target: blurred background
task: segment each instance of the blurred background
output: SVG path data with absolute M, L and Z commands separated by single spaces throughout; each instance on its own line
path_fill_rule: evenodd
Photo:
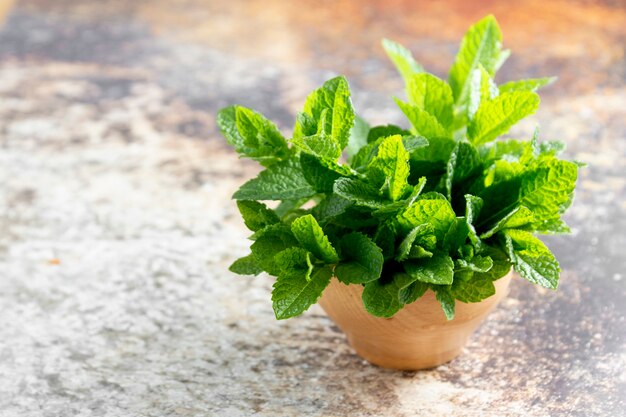
M 543 415 L 620 416 L 626 414 L 626 57 L 626 3 L 622 0 L 590 1 L 381 1 L 177 0 L 127 1 L 25 0 L 0 2 L 0 304 L 0 416 L 161 416 L 506 415 Z M 264 113 L 288 133 L 307 93 L 335 74 L 346 74 L 351 84 L 356 110 L 371 123 L 404 123 L 390 96 L 402 94 L 402 81 L 384 55 L 379 40 L 385 36 L 405 44 L 428 70 L 444 78 L 467 27 L 490 12 L 496 16 L 512 54 L 495 81 L 557 75 L 558 82 L 542 91 L 541 110 L 511 133 L 527 138 L 539 123 L 542 137 L 567 142 L 567 156 L 590 164 L 581 173 L 576 200 L 568 215 L 574 236 L 545 239 L 564 267 L 559 292 L 552 293 L 516 279 L 509 298 L 487 319 L 459 359 L 430 372 L 400 373 L 373 368 L 354 355 L 339 332 L 317 307 L 290 322 L 275 322 L 270 301 L 271 280 L 264 276 L 253 279 L 231 275 L 226 266 L 247 250 L 246 231 L 229 195 L 259 169 L 254 162 L 239 160 L 215 129 L 215 114 L 223 105 L 242 104 Z

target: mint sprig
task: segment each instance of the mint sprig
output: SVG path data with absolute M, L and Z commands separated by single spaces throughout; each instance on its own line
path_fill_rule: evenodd
M 448 320 L 454 318 L 455 302 L 476 303 L 495 294 L 494 281 L 507 274 L 512 267 L 526 280 L 553 289 L 557 288 L 560 268 L 553 254 L 534 234 L 570 232 L 561 217 L 572 202 L 579 164 L 558 158 L 564 144 L 557 141 L 539 141 L 538 132 L 526 141 L 502 138 L 518 121 L 536 112 L 540 101 L 536 91 L 554 81 L 552 77 L 495 83 L 495 73 L 510 54 L 501 48 L 502 36 L 496 20 L 490 15 L 469 28 L 446 81 L 426 72 L 405 47 L 386 39 L 382 45 L 406 82 L 406 99 L 394 98 L 409 123 L 408 129 L 392 125 L 372 126 L 354 113 L 348 82 L 343 76 L 330 79 L 308 96 L 303 109 L 297 115 L 292 137 L 287 139 L 270 120 L 252 110 L 237 105 L 220 110 L 216 121 L 227 140 L 241 156 L 258 161 L 265 169 L 255 178 L 242 185 L 234 195 L 246 226 L 252 231 L 251 253 L 235 261 L 229 269 L 237 274 L 258 275 L 263 271 L 277 277 L 271 297 L 277 319 L 299 315 L 317 301 L 333 276 L 345 285 L 363 285 L 363 306 L 374 316 L 389 317 L 427 292 L 433 290 Z M 279 202 L 270 209 L 261 200 Z

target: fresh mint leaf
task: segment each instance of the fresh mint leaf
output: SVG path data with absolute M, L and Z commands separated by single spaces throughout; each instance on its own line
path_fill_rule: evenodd
M 491 279 L 471 272 L 469 273 L 455 273 L 454 282 L 450 288 L 450 292 L 453 298 L 465 303 L 476 303 L 490 297 L 495 294 L 495 287 Z M 467 278 L 462 278 L 463 275 Z
M 278 206 L 274 210 L 274 211 L 278 217 L 282 219 L 294 212 L 298 211 L 302 205 L 309 201 L 310 197 L 306 197 L 302 198 L 290 199 L 285 199 L 280 202 Z
M 274 261 L 281 270 L 291 274 L 292 273 L 304 273 L 306 280 L 310 280 L 313 270 L 313 266 L 311 258 L 311 253 L 304 249 L 299 247 L 290 247 L 276 254 L 274 258 Z
M 507 133 L 512 126 L 523 118 L 532 114 L 536 111 L 539 105 L 539 97 L 536 93 L 530 92 L 511 92 L 502 94 L 492 100 L 482 103 L 468 127 L 468 135 L 471 142 L 475 145 L 479 145 L 487 143 L 494 140 L 501 135 Z
M 498 232 L 505 229 L 517 228 L 531 224 L 534 220 L 533 212 L 524 206 L 519 206 L 515 208 L 503 218 L 499 221 L 489 230 L 479 236 L 483 239 L 489 238 Z
M 330 194 L 314 207 L 312 211 L 315 217 L 321 222 L 330 220 L 344 213 L 348 207 L 352 206 L 352 202 L 344 198 L 337 194 Z
M 416 301 L 418 299 L 423 296 L 430 286 L 426 283 L 416 281 L 401 289 L 399 293 L 399 299 L 402 304 L 409 304 Z
M 436 239 L 434 235 L 434 227 L 429 223 L 424 223 L 412 229 L 401 242 L 398 248 L 396 256 L 396 260 L 401 261 L 414 258 L 428 257 L 432 257 L 432 252 L 426 250 L 421 246 L 425 246 L 433 250 L 436 243 Z M 416 247 L 415 251 L 412 250 Z
M 409 100 L 409 104 L 434 116 L 441 126 L 447 128 L 453 123 L 453 103 L 452 92 L 449 85 L 442 80 L 428 73 L 420 73 L 410 77 L 407 84 L 407 95 Z
M 512 81 L 505 83 L 499 86 L 499 89 L 501 93 L 511 92 L 516 91 L 526 91 L 535 92 L 541 88 L 549 85 L 556 81 L 556 77 L 544 77 L 546 78 L 528 79 L 524 80 Z
M 304 176 L 298 162 L 291 160 L 276 163 L 260 173 L 257 177 L 245 183 L 233 196 L 234 199 L 241 200 L 281 200 L 296 199 L 313 196 L 316 192 L 314 188 L 310 185 Z
M 424 137 L 429 140 L 435 138 L 451 138 L 451 134 L 449 130 L 440 123 L 437 118 L 425 110 L 421 109 L 417 106 L 395 99 L 397 105 L 405 115 L 413 127 L 414 132 L 419 135 Z
M 376 280 L 366 284 L 362 296 L 362 300 L 367 311 L 373 315 L 379 317 L 389 318 L 396 314 L 405 304 L 400 300 L 400 295 L 401 291 L 411 285 L 416 280 L 407 274 L 397 273 L 389 280 Z
M 454 263 L 450 256 L 444 255 L 438 253 L 429 258 L 421 259 L 417 261 L 408 261 L 404 263 L 404 268 L 407 274 L 416 280 L 422 282 L 440 285 L 449 285 L 453 283 Z
M 578 166 L 574 163 L 552 158 L 539 162 L 529 171 L 522 176 L 521 183 L 519 204 L 531 210 L 536 222 L 552 221 L 560 216 L 571 203 L 577 176 Z
M 378 279 L 381 275 L 384 260 L 382 252 L 380 248 L 366 236 L 360 233 L 351 233 L 341 238 L 341 245 L 342 261 L 335 267 L 335 274 L 340 281 L 346 283 L 366 283 Z
M 368 165 L 377 154 L 380 146 L 385 140 L 388 137 L 379 137 L 374 141 L 369 143 L 360 149 L 356 155 L 353 158 L 351 162 L 352 167 L 358 170 Z M 420 148 L 428 146 L 428 142 L 425 138 L 413 136 L 402 136 L 402 143 L 406 151 L 410 153 Z
M 348 161 L 351 161 L 353 157 L 357 154 L 360 149 L 368 143 L 369 134 L 371 130 L 369 124 L 362 118 L 356 115 L 354 122 L 354 124 L 350 132 L 350 136 L 348 144 L 345 151 L 347 155 Z
M 409 154 L 406 150 L 403 145 L 401 136 L 396 135 L 384 139 L 378 148 L 377 154 L 368 166 L 368 175 L 376 182 L 382 186 L 384 183 L 387 193 L 387 197 L 392 201 L 396 201 L 402 197 L 407 189 L 408 185 L 407 180 L 409 176 Z
M 297 137 L 292 138 L 291 143 L 300 150 L 318 157 L 328 159 L 333 161 L 337 161 L 341 155 L 341 149 L 339 143 L 325 132 L 321 132 L 313 135 Z
M 477 279 L 485 278 L 494 281 L 508 274 L 511 268 L 511 264 L 506 253 L 502 249 L 487 245 L 483 245 L 481 248 L 481 252 L 482 256 L 487 256 L 492 259 L 493 266 L 486 272 L 480 273 L 474 271 L 474 277 Z
M 513 229 L 503 231 L 509 257 L 516 271 L 524 278 L 531 282 L 545 287 L 551 289 L 556 289 L 558 284 L 560 269 L 559 265 L 553 255 L 543 243 L 529 232 Z
M 571 233 L 571 230 L 567 224 L 563 220 L 559 219 L 554 219 L 535 224 L 534 227 L 536 232 L 546 234 L 567 234 Z
M 231 272 L 241 275 L 257 275 L 264 271 L 258 264 L 256 260 L 252 254 L 251 254 L 244 257 L 240 258 L 233 262 L 229 268 Z
M 477 233 L 474 225 L 479 215 L 484 203 L 482 199 L 479 197 L 467 194 L 465 196 L 466 203 L 465 216 L 465 220 L 467 224 L 468 228 L 468 235 L 470 240 L 476 249 L 481 247 L 481 241 Z
M 393 258 L 395 254 L 396 249 L 395 245 L 396 237 L 396 231 L 392 221 L 385 221 L 380 223 L 376 230 L 373 238 L 374 242 L 382 251 L 385 262 L 386 261 Z
M 467 109 L 467 118 L 472 121 L 481 104 L 492 100 L 499 95 L 499 89 L 489 74 L 482 65 L 478 65 L 478 68 L 473 71 L 471 75 L 469 98 Z
M 459 141 L 451 153 L 447 165 L 445 183 L 447 198 L 452 201 L 452 191 L 453 187 L 478 174 L 482 167 L 481 161 L 478 152 L 472 144 L 466 141 Z
M 378 139 L 387 137 L 395 135 L 406 136 L 410 136 L 410 131 L 406 130 L 394 125 L 388 124 L 389 125 L 384 125 L 372 127 L 368 132 L 367 141 L 369 143 L 377 141 Z
M 241 156 L 250 158 L 258 161 L 266 167 L 289 157 L 290 153 L 287 143 L 274 124 L 258 113 L 254 111 L 241 106 L 233 106 L 222 109 L 218 114 L 217 123 L 227 140 Z
M 471 260 L 461 259 L 457 259 L 455 262 L 456 272 L 457 270 L 464 271 L 462 270 L 468 271 L 484 273 L 490 271 L 494 264 L 493 260 L 488 256 L 484 256 L 476 255 Z
M 415 202 L 398 216 L 398 223 L 406 230 L 410 230 L 425 223 L 431 224 L 434 229 L 434 234 L 439 242 L 443 242 L 444 237 L 450 228 L 456 221 L 456 216 L 448 200 L 444 198 L 432 199 L 419 199 Z
M 403 78 L 408 81 L 412 75 L 423 72 L 423 68 L 417 63 L 408 49 L 398 43 L 388 39 L 383 39 L 382 45 L 389 58 L 390 58 Z
M 257 231 L 267 226 L 281 222 L 273 210 L 269 209 L 263 204 L 256 201 L 248 200 L 241 200 L 236 202 L 241 214 L 247 228 L 252 231 Z
M 501 46 L 502 36 L 500 29 L 494 17 L 490 15 L 486 17 L 471 27 L 466 34 L 461 43 L 460 49 L 450 70 L 448 80 L 451 87 L 456 104 L 465 104 L 468 98 L 471 82 L 470 76 L 472 72 L 481 66 L 485 69 L 490 76 L 493 76 L 502 58 Z
M 448 229 L 445 233 L 443 239 L 443 248 L 451 252 L 455 251 L 465 244 L 467 238 L 469 234 L 469 228 L 466 221 L 464 217 L 457 217 L 454 222 L 451 223 Z
M 281 223 L 268 226 L 256 232 L 254 236 L 254 242 L 251 246 L 251 250 L 257 265 L 265 271 L 272 275 L 277 276 L 281 271 L 280 267 L 275 263 L 274 257 L 280 252 L 291 247 L 297 246 L 298 242 L 290 231 L 289 227 Z
M 339 178 L 343 175 L 330 167 L 340 167 L 333 163 L 302 152 L 300 156 L 300 162 L 302 173 L 306 180 L 314 189 L 317 193 L 332 193 L 334 182 Z
M 300 315 L 312 305 L 316 303 L 323 291 L 328 285 L 332 276 L 332 271 L 330 267 L 324 267 L 316 270 L 307 281 L 305 271 L 299 269 L 282 271 L 278 276 L 273 288 L 272 295 L 273 307 L 276 318 L 280 320 Z
M 333 190 L 336 194 L 358 206 L 363 206 L 373 208 L 380 208 L 384 206 L 387 201 L 379 195 L 378 190 L 367 183 L 361 180 L 343 177 L 335 181 Z
M 405 199 L 384 205 L 380 208 L 374 211 L 372 214 L 377 217 L 383 218 L 391 216 L 394 217 L 398 215 L 402 211 L 413 204 L 417 199 L 421 193 L 425 186 L 426 182 L 426 178 L 422 176 L 414 187 L 409 186 L 410 194 Z
M 354 121 L 355 115 L 350 96 L 350 91 L 347 80 L 342 76 L 326 81 L 324 85 L 308 96 L 302 113 L 306 115 L 298 118 L 294 130 L 294 140 L 298 141 L 302 137 L 323 133 L 335 141 L 340 152 L 347 146 Z M 311 128 L 314 123 L 315 131 Z
M 451 287 L 443 285 L 434 285 L 430 287 L 434 290 L 437 300 L 441 305 L 447 320 L 452 320 L 455 315 L 455 299 L 451 292 Z
M 294 220 L 291 226 L 291 230 L 295 237 L 302 246 L 304 248 L 309 251 L 318 258 L 328 263 L 336 263 L 339 259 L 338 254 L 332 246 L 328 238 L 324 233 L 322 229 L 312 215 L 308 214 Z

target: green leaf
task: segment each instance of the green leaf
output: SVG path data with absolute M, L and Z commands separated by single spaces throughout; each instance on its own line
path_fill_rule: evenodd
M 334 184 L 334 192 L 343 198 L 359 206 L 363 206 L 373 208 L 380 208 L 384 206 L 387 201 L 379 195 L 378 190 L 367 183 L 360 180 L 349 178 L 338 178 Z
M 496 291 L 492 280 L 479 274 L 475 274 L 470 272 L 471 273 L 455 273 L 454 282 L 450 288 L 450 292 L 453 298 L 465 303 L 472 303 L 479 302 L 494 295 Z M 468 276 L 464 280 L 461 276 Z
M 312 211 L 314 215 L 321 223 L 329 220 L 344 213 L 348 207 L 352 206 L 352 202 L 344 198 L 337 194 L 331 194 L 326 196 L 319 204 L 314 207 Z
M 439 138 L 451 138 L 451 134 L 448 129 L 441 124 L 436 117 L 414 105 L 407 103 L 395 98 L 396 103 L 412 125 L 415 133 L 428 139 Z
M 421 73 L 411 76 L 407 84 L 407 94 L 410 104 L 429 113 L 430 115 L 434 116 L 441 125 L 447 128 L 453 123 L 453 103 L 452 92 L 449 85 L 444 81 L 431 74 L 425 73 Z
M 417 63 L 408 49 L 397 43 L 388 39 L 383 39 L 382 44 L 385 51 L 396 67 L 399 72 L 405 80 L 406 83 L 413 74 L 423 72 L 423 68 Z
M 264 271 L 258 264 L 256 260 L 252 254 L 243 257 L 238 259 L 233 262 L 229 268 L 231 272 L 241 275 L 257 275 Z
M 504 160 L 508 162 L 521 162 L 526 163 L 533 158 L 533 149 L 530 141 L 524 141 L 509 139 L 505 141 L 498 141 L 489 143 L 480 148 L 481 157 L 486 165 L 493 163 L 498 160 Z
M 395 245 L 396 237 L 396 231 L 392 221 L 381 221 L 377 228 L 373 238 L 375 244 L 382 250 L 383 256 L 385 261 L 393 258 L 395 254 L 396 249 Z
M 451 286 L 440 286 L 434 285 L 431 287 L 435 292 L 436 298 L 441 305 L 447 320 L 452 320 L 455 315 L 455 300 L 451 292 Z
M 310 280 L 313 267 L 311 260 L 311 253 L 304 249 L 299 247 L 290 247 L 276 254 L 273 261 L 276 263 L 277 267 L 281 269 L 282 273 L 292 274 L 297 272 L 298 274 L 303 273 L 306 279 Z
M 425 250 L 422 246 L 424 246 L 433 249 L 436 242 L 436 239 L 434 235 L 434 227 L 429 223 L 425 223 L 412 229 L 402 241 L 398 248 L 395 260 L 402 261 L 416 257 L 428 257 L 433 256 L 431 252 Z M 414 252 L 412 251 L 413 247 L 417 248 Z
M 474 176 L 480 172 L 482 166 L 479 154 L 472 144 L 466 141 L 459 141 L 453 150 L 448 161 L 445 182 L 446 191 L 448 199 L 452 201 L 452 187 Z
M 402 200 L 387 204 L 376 210 L 372 214 L 377 217 L 381 217 L 396 216 L 403 210 L 412 205 L 417 199 L 421 193 L 424 188 L 426 183 L 426 178 L 421 176 L 416 185 L 412 186 L 412 190 L 410 186 L 411 191 L 408 197 Z
M 464 217 L 457 217 L 454 222 L 451 223 L 448 230 L 445 233 L 443 239 L 443 248 L 451 252 L 455 251 L 465 244 L 467 238 L 469 234 L 469 228 L 466 221 Z
M 487 256 L 492 259 L 493 266 L 486 272 L 482 273 L 474 272 L 474 279 L 485 278 L 494 281 L 508 274 L 511 268 L 511 264 L 506 253 L 501 250 L 501 249 L 486 245 L 482 245 L 481 250 L 482 256 Z
M 485 256 L 477 255 L 470 260 L 462 259 L 455 260 L 456 270 L 478 272 L 484 273 L 490 271 L 494 264 L 493 260 L 489 256 Z
M 574 163 L 553 158 L 538 162 L 535 168 L 523 174 L 521 181 L 519 204 L 524 206 L 531 210 L 535 219 L 535 223 L 540 223 L 546 221 L 552 221 L 560 216 L 571 203 L 577 178 L 578 166 Z
M 291 143 L 297 148 L 302 151 L 318 157 L 328 159 L 333 161 L 337 161 L 341 155 L 341 150 L 338 143 L 330 136 L 323 132 L 309 136 L 296 137 L 292 138 Z
M 549 85 L 556 81 L 557 77 L 544 77 L 546 78 L 528 79 L 524 80 L 512 81 L 505 83 L 499 86 L 499 89 L 501 93 L 511 92 L 516 91 L 526 91 L 535 92 L 541 88 Z
M 299 245 L 287 225 L 279 223 L 268 226 L 256 232 L 253 237 L 255 240 L 251 246 L 251 250 L 255 260 L 259 267 L 270 274 L 276 276 L 281 272 L 281 268 L 275 262 L 274 257 L 280 252 L 288 248 Z
M 350 136 L 348 144 L 346 148 L 346 152 L 348 161 L 351 161 L 353 157 L 357 154 L 360 149 L 368 143 L 368 139 L 370 131 L 370 128 L 368 124 L 362 117 L 356 116 L 353 127 L 350 132 Z
M 250 231 L 257 231 L 265 227 L 279 222 L 280 220 L 273 210 L 267 208 L 265 204 L 250 200 L 237 201 L 237 205 L 246 226 Z
M 367 166 L 376 155 L 380 146 L 387 137 L 379 137 L 373 142 L 368 143 L 367 145 L 360 149 L 358 153 L 354 157 L 351 162 L 351 165 L 357 170 Z M 410 153 L 420 148 L 428 146 L 428 142 L 425 138 L 412 136 L 402 136 L 402 143 L 406 151 Z
M 366 236 L 360 233 L 351 233 L 341 238 L 341 243 L 342 261 L 335 267 L 335 274 L 340 281 L 346 283 L 366 283 L 377 279 L 380 277 L 384 260 L 382 252 L 380 248 Z
M 291 229 L 295 237 L 302 246 L 318 258 L 328 263 L 333 263 L 338 262 L 339 258 L 337 253 L 330 243 L 327 237 L 313 216 L 309 214 L 298 218 L 291 224 Z
M 397 273 L 390 280 L 386 279 L 375 280 L 366 284 L 363 291 L 362 298 L 365 307 L 367 311 L 375 316 L 387 318 L 391 317 L 397 313 L 404 305 L 400 298 L 401 291 L 411 285 L 416 280 L 405 273 Z
M 307 97 L 304 107 L 303 116 L 298 119 L 294 129 L 294 139 L 298 140 L 299 138 L 316 134 L 323 133 L 331 138 L 337 143 L 340 152 L 347 146 L 351 130 L 354 122 L 355 114 L 351 103 L 349 86 L 345 77 L 341 76 L 326 81 L 322 87 L 317 89 Z
M 332 276 L 332 271 L 330 267 L 324 267 L 315 271 L 308 281 L 305 274 L 302 270 L 287 271 L 280 274 L 273 287 L 272 295 L 273 307 L 276 318 L 280 320 L 292 317 L 299 315 L 305 311 L 312 305 L 316 303 L 323 291 L 328 285 Z
M 378 139 L 387 137 L 395 135 L 406 136 L 410 135 L 410 132 L 406 130 L 394 125 L 389 124 L 387 125 L 376 126 L 370 129 L 368 134 L 367 141 L 369 143 L 377 141 Z
M 335 170 L 339 166 L 329 161 L 326 161 L 305 153 L 300 154 L 300 163 L 303 175 L 307 181 L 314 189 L 317 193 L 332 193 L 334 182 L 343 175 Z
M 475 248 L 480 248 L 481 244 L 480 238 L 478 236 L 474 225 L 479 215 L 484 203 L 482 199 L 478 197 L 468 194 L 466 194 L 465 197 L 466 201 L 465 218 L 469 231 L 468 235 L 470 240 Z
M 282 200 L 279 204 L 274 210 L 277 216 L 282 219 L 288 215 L 299 210 L 302 205 L 309 201 L 310 197 L 303 197 L 305 198 L 290 199 Z
M 456 220 L 456 216 L 448 200 L 444 199 L 424 199 L 420 198 L 398 216 L 398 223 L 406 230 L 410 230 L 425 223 L 429 223 L 433 226 L 435 235 L 438 242 L 443 242 L 445 235 Z
M 499 95 L 499 89 L 487 71 L 480 64 L 478 68 L 471 73 L 469 100 L 467 108 L 468 121 L 473 119 L 481 104 L 492 100 Z
M 399 299 L 401 303 L 405 304 L 409 304 L 415 301 L 424 295 L 430 286 L 426 283 L 416 281 L 401 289 L 399 295 Z
M 465 35 L 461 43 L 460 49 L 450 70 L 449 77 L 449 83 L 452 89 L 453 95 L 457 104 L 461 104 L 465 103 L 469 95 L 470 85 L 470 76 L 475 69 L 479 68 L 479 64 L 486 70 L 489 75 L 493 77 L 501 58 L 501 46 L 502 36 L 498 25 L 494 17 L 490 15 L 486 17 L 471 27 Z
M 421 282 L 443 285 L 447 285 L 452 284 L 453 280 L 454 264 L 453 260 L 449 256 L 438 253 L 434 253 L 432 257 L 421 259 L 418 261 L 408 261 L 403 264 L 406 272 L 412 277 Z
M 508 132 L 509 129 L 521 119 L 534 113 L 537 109 L 539 105 L 539 97 L 536 93 L 530 92 L 509 92 L 501 95 L 490 101 L 482 103 L 468 127 L 468 136 L 474 145 L 480 145 L 494 140 L 499 136 Z
M 278 200 L 299 199 L 305 197 L 311 197 L 316 193 L 315 189 L 308 183 L 302 172 L 299 161 L 287 160 L 273 165 L 264 170 L 255 178 L 245 183 L 233 196 L 234 199 L 241 200 Z
M 521 227 L 530 224 L 535 220 L 533 214 L 526 206 L 519 206 L 515 208 L 503 218 L 499 221 L 489 230 L 479 236 L 483 239 L 486 239 L 494 235 L 498 232 L 502 230 Z
M 290 153 L 287 143 L 274 124 L 258 113 L 254 111 L 241 106 L 231 106 L 220 110 L 217 116 L 217 123 L 227 140 L 241 155 L 258 161 L 264 165 L 269 166 L 288 157 Z
M 507 251 L 516 271 L 524 278 L 531 282 L 545 287 L 551 289 L 556 289 L 558 284 L 560 268 L 558 263 L 548 248 L 538 239 L 529 232 L 512 229 L 503 231 L 505 239 Z
M 408 185 L 407 181 L 409 174 L 409 155 L 403 145 L 401 136 L 396 135 L 384 139 L 378 148 L 377 154 L 368 166 L 368 171 L 369 177 L 379 184 L 385 186 L 389 200 L 396 201 L 404 195 Z
M 548 234 L 567 234 L 571 233 L 571 230 L 567 224 L 563 220 L 559 219 L 554 219 L 535 224 L 534 227 L 535 231 L 539 233 Z

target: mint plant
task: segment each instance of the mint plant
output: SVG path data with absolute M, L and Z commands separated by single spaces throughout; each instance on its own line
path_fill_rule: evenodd
M 536 90 L 553 82 L 553 78 L 530 79 L 496 84 L 493 77 L 510 53 L 501 47 L 501 32 L 495 19 L 490 15 L 468 29 L 446 81 L 424 71 L 405 47 L 386 39 L 382 45 L 406 83 L 406 100 L 394 99 L 410 124 L 409 130 L 395 125 L 370 126 L 355 114 L 347 80 L 341 76 L 329 80 L 307 97 L 303 110 L 297 115 L 292 137 L 287 139 L 269 119 L 254 111 L 237 105 L 220 110 L 216 121 L 225 137 L 242 157 L 254 159 L 266 168 L 255 178 L 247 182 L 233 195 L 247 227 L 253 232 L 250 254 L 235 261 L 229 269 L 238 274 L 257 275 L 264 271 L 276 278 L 272 294 L 273 307 L 278 320 L 298 316 L 316 302 L 333 277 L 345 284 L 364 286 L 362 300 L 367 311 L 378 317 L 391 317 L 405 305 L 417 301 L 426 291 L 433 290 L 448 319 L 454 318 L 455 300 L 467 303 L 478 302 L 496 293 L 493 282 L 507 274 L 512 267 L 526 280 L 554 290 L 558 285 L 560 266 L 551 252 L 534 234 L 563 234 L 570 230 L 560 217 L 571 204 L 579 164 L 557 158 L 565 145 L 556 141 L 539 142 L 537 131 L 529 141 L 502 138 L 516 122 L 536 112 L 540 101 Z M 280 201 L 272 209 L 259 201 Z

